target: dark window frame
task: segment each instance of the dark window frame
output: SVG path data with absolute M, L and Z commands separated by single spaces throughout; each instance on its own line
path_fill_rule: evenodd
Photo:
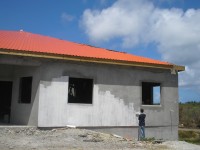
M 25 77 L 21 77 L 19 80 L 19 100 L 18 102 L 22 104 L 30 104 L 31 102 L 32 91 L 32 87 L 33 77 L 32 76 L 29 76 Z
M 159 106 L 161 106 L 162 88 L 162 83 L 158 82 L 150 81 L 142 81 L 141 84 L 141 91 L 142 101 L 142 105 Z M 154 97 L 155 92 L 152 90 L 154 90 L 153 88 L 155 87 L 159 87 L 160 95 L 159 102 L 155 103 L 155 99 L 153 99 Z
M 93 92 L 94 80 L 91 78 L 83 78 L 73 77 L 69 77 L 68 92 L 68 103 L 71 104 L 93 104 Z

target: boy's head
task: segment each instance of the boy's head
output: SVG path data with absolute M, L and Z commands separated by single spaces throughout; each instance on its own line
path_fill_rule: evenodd
M 144 109 L 141 108 L 140 111 L 142 114 L 144 111 Z

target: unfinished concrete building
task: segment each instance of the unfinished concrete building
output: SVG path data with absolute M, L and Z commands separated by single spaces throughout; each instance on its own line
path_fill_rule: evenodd
M 18 125 L 28 125 L 40 127 L 64 127 L 68 125 L 72 125 L 77 127 L 94 129 L 100 131 L 117 134 L 128 137 L 137 137 L 137 132 L 138 120 L 136 116 L 140 108 L 144 108 L 146 115 L 146 136 L 165 139 L 178 139 L 178 72 L 184 70 L 184 67 L 165 62 L 137 56 L 130 54 L 85 45 L 22 31 L 0 31 L 0 122 Z

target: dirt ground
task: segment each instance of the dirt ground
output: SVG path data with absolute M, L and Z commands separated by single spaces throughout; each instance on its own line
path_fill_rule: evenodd
M 200 150 L 200 146 L 195 145 L 184 142 L 170 142 L 170 141 L 157 144 L 155 141 L 151 142 L 140 142 L 136 140 L 130 140 L 115 136 L 116 135 L 107 134 L 83 129 L 63 128 L 48 130 L 40 130 L 36 128 L 32 127 L 11 127 L 7 128 L 2 126 L 0 129 L 0 150 L 32 150 L 36 149 L 43 150 L 119 150 L 117 149 L 126 150 L 130 150 L 134 149 L 143 150 L 166 150 L 170 149 L 171 150 L 182 149 L 187 148 L 187 150 L 191 149 L 192 150 Z

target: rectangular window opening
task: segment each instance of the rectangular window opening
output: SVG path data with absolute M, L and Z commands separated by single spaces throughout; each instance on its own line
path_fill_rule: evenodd
M 69 79 L 68 96 L 68 103 L 79 103 L 88 104 L 92 104 L 93 83 L 93 79 L 76 78 L 74 78 L 70 77 Z
M 19 103 L 31 103 L 31 99 L 32 83 L 32 77 L 24 77 L 20 78 L 19 93 Z
M 142 82 L 142 105 L 160 105 L 161 91 L 161 85 L 160 83 L 146 82 Z

